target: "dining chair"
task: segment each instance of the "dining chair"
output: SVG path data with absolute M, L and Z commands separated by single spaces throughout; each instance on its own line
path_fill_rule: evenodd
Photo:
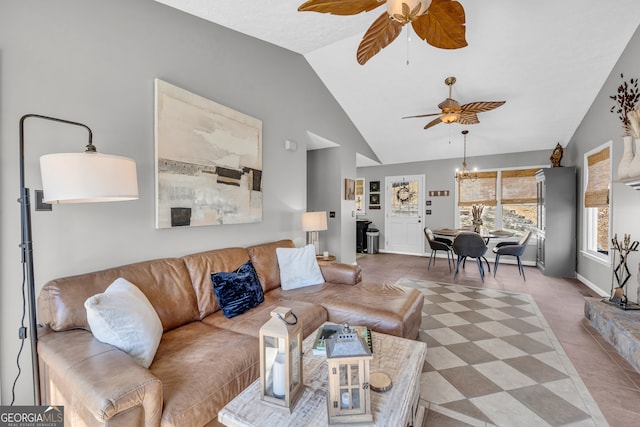
M 484 267 L 482 261 L 485 260 L 484 255 L 488 249 L 484 239 L 476 232 L 463 231 L 458 234 L 453 241 L 452 245 L 454 251 L 457 256 L 457 260 L 454 278 L 456 277 L 459 271 L 459 267 L 462 262 L 466 261 L 466 258 L 475 258 L 483 283 L 484 281 Z
M 437 251 L 445 251 L 447 255 L 447 259 L 449 267 L 451 273 L 451 264 L 453 260 L 452 240 L 440 237 L 435 237 L 431 229 L 427 227 L 424 228 L 424 233 L 431 249 L 431 254 L 429 260 L 428 268 L 429 270 L 433 260 L 434 265 Z
M 526 280 L 525 273 L 522 265 L 521 258 L 527 246 L 528 241 L 533 233 L 530 230 L 517 242 L 500 242 L 492 249 L 495 255 L 494 272 L 494 277 L 495 277 L 498 267 L 500 257 L 504 255 L 513 256 L 517 257 L 517 261 L 519 272 L 525 282 Z

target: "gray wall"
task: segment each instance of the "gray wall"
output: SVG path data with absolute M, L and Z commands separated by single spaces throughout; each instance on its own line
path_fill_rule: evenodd
M 640 78 L 640 29 L 638 29 L 627 46 L 574 135 L 565 154 L 570 162 L 577 166 L 579 182 L 577 214 L 578 224 L 578 243 L 577 272 L 581 280 L 589 282 L 608 294 L 611 288 L 611 267 L 589 259 L 580 252 L 583 247 L 584 238 L 582 233 L 583 221 L 582 209 L 583 203 L 583 157 L 586 152 L 612 139 L 612 155 L 613 179 L 617 180 L 617 167 L 622 155 L 623 149 L 621 124 L 616 115 L 609 111 L 615 102 L 608 97 L 616 94 L 618 86 L 622 83 L 621 72 L 627 82 L 629 78 Z M 640 192 L 632 189 L 621 183 L 612 184 L 612 219 L 611 228 L 612 234 L 617 233 L 620 239 L 625 234 L 631 234 L 632 240 L 640 240 L 640 222 L 638 216 L 640 205 Z M 629 257 L 629 268 L 633 275 L 628 284 L 627 296 L 633 301 L 638 301 L 636 292 L 638 285 L 637 277 L 640 254 L 636 252 Z
M 320 211 L 335 212 L 335 218 L 328 217 L 328 230 L 320 232 L 320 251 L 327 251 L 336 256 L 338 261 L 345 263 L 355 263 L 356 245 L 355 200 L 345 200 L 345 179 L 356 179 L 356 152 L 353 146 L 343 144 L 338 141 L 331 141 L 340 144 L 336 147 L 319 149 L 309 151 L 307 157 L 307 209 L 313 211 Z
M 98 151 L 131 157 L 137 160 L 140 200 L 123 203 L 55 206 L 53 213 L 33 212 L 35 276 L 38 290 L 49 279 L 158 257 L 177 256 L 207 249 L 254 244 L 289 237 L 299 245 L 306 241 L 300 225 L 300 213 L 306 210 L 306 146 L 307 130 L 375 159 L 375 155 L 302 56 L 234 32 L 148 0 L 127 1 L 43 0 L 26 2 L 0 1 L 0 177 L 0 231 L 2 238 L 0 251 L 0 374 L 3 405 L 11 400 L 11 385 L 16 373 L 15 360 L 19 345 L 17 333 L 20 322 L 21 279 L 18 189 L 18 121 L 23 114 L 37 113 L 81 122 L 91 126 Z M 263 222 L 255 224 L 156 230 L 154 226 L 154 183 L 153 80 L 157 77 L 263 121 Z M 26 128 L 27 186 L 40 188 L 38 156 L 52 152 L 81 151 L 87 136 L 74 127 L 31 120 Z M 28 350 L 22 356 L 23 373 L 17 389 L 17 404 L 31 403 L 30 356 Z M 286 138 L 299 143 L 297 152 L 283 150 Z
M 380 229 L 380 246 L 383 251 L 385 246 L 384 214 L 385 188 L 384 184 L 386 176 L 397 176 L 419 174 L 425 174 L 425 199 L 432 201 L 431 210 L 433 214 L 424 216 L 424 226 L 434 229 L 443 228 L 453 228 L 455 224 L 455 169 L 461 167 L 462 158 L 378 166 L 362 167 L 357 170 L 358 178 L 365 178 L 365 186 L 368 200 L 369 181 L 379 180 L 381 185 L 381 210 L 370 210 L 366 205 L 366 215 L 361 216 L 374 222 L 368 227 L 375 227 Z M 494 168 L 550 165 L 549 157 L 551 151 L 537 151 L 533 152 L 474 157 L 467 158 L 467 163 L 471 169 L 485 170 Z M 437 190 L 450 190 L 450 196 L 429 197 L 427 192 Z M 532 245 L 525 253 L 524 260 L 535 262 L 535 251 Z M 425 238 L 424 245 L 427 253 L 427 244 Z

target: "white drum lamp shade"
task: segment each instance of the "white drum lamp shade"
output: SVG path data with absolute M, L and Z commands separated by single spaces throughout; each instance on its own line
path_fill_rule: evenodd
M 322 231 L 328 229 L 327 222 L 327 216 L 326 211 L 322 211 L 318 212 L 306 212 L 302 214 L 302 227 L 303 231 Z
M 314 245 L 316 255 L 320 254 L 319 231 L 323 231 L 328 229 L 327 220 L 327 215 L 326 211 L 320 211 L 318 212 L 306 212 L 302 214 L 302 230 L 308 232 L 308 243 Z
M 40 159 L 44 201 L 48 203 L 86 203 L 133 200 L 138 198 L 138 187 L 135 161 L 126 157 L 86 152 L 84 153 L 63 153 L 44 155 Z

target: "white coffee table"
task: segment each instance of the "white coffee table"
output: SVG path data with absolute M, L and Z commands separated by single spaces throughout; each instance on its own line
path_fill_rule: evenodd
M 420 377 L 427 350 L 425 343 L 373 332 L 372 336 L 374 357 L 371 363 L 371 372 L 385 372 L 391 379 L 393 384 L 390 390 L 383 392 L 371 392 L 371 404 L 373 415 L 373 424 L 357 424 L 363 426 L 394 426 L 421 425 L 423 413 L 418 408 L 420 385 Z M 291 426 L 328 426 L 326 401 L 327 391 L 327 370 L 326 357 L 313 355 L 311 349 L 315 335 L 314 332 L 303 341 L 304 356 L 303 360 L 304 390 L 303 394 L 291 414 L 286 409 L 274 407 L 260 400 L 259 378 L 218 412 L 218 421 L 227 426 L 236 427 L 272 426 L 276 427 Z

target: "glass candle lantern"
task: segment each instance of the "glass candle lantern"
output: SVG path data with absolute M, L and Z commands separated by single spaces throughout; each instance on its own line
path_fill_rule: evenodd
M 346 324 L 342 331 L 327 339 L 326 348 L 329 380 L 328 385 L 328 396 L 327 400 L 329 424 L 368 422 L 374 421 L 371 409 L 369 380 L 370 372 L 370 361 L 373 357 L 367 346 L 357 333 Z
M 271 312 L 271 318 L 262 327 L 259 332 L 260 352 L 260 384 L 261 400 L 291 410 L 302 393 L 303 389 L 302 362 L 302 327 L 295 314 L 289 308 L 278 307 Z

